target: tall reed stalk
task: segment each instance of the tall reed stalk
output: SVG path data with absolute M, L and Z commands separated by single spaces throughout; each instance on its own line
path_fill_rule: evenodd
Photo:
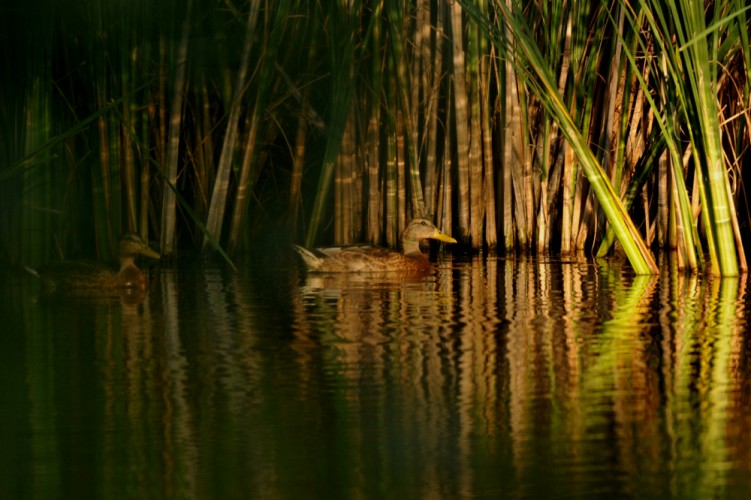
M 207 222 L 208 234 L 217 239 L 221 237 L 225 211 L 228 201 L 231 169 L 238 145 L 238 130 L 242 105 L 242 99 L 246 92 L 246 82 L 250 61 L 251 50 L 255 28 L 260 9 L 261 2 L 251 2 L 248 14 L 243 49 L 232 95 L 226 129 L 216 176 L 211 196 Z M 203 247 L 205 251 L 211 240 L 204 236 Z
M 163 189 L 161 227 L 161 250 L 164 255 L 169 256 L 175 252 L 176 232 L 176 199 L 175 192 L 177 181 L 181 129 L 183 121 L 183 102 L 186 84 L 186 79 L 192 0 L 188 0 L 182 27 L 176 63 L 173 89 L 173 98 L 170 110 L 166 162 L 163 168 L 163 172 L 165 184 Z

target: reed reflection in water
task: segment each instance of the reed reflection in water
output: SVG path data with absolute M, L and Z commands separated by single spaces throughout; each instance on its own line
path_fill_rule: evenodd
M 0 311 L 9 329 L 2 336 L 2 392 L 0 396 L 1 470 L 8 474 L 11 497 L 21 497 L 342 498 L 578 497 L 600 495 L 690 498 L 747 496 L 751 486 L 748 311 L 745 279 L 706 280 L 667 270 L 659 278 L 637 277 L 617 266 L 579 262 L 510 261 L 478 258 L 444 263 L 424 278 L 304 275 L 288 263 L 243 267 L 239 274 L 187 265 L 152 273 L 152 288 L 144 298 L 36 299 L 24 281 L 0 286 Z

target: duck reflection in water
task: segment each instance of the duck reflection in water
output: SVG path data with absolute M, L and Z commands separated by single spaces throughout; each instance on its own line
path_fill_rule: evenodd
M 408 273 L 427 273 L 431 268 L 428 258 L 420 249 L 420 241 L 428 239 L 432 239 L 448 243 L 457 243 L 455 239 L 443 233 L 429 220 L 422 218 L 416 218 L 409 222 L 401 236 L 401 242 L 402 252 L 386 248 L 367 245 L 359 245 L 308 249 L 297 245 L 293 245 L 294 250 L 300 255 L 307 269 L 312 272 L 335 273 L 382 273 L 387 272 Z

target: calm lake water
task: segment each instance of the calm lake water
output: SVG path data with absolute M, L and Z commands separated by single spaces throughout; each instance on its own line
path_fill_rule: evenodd
M 5 498 L 296 498 L 452 499 L 465 498 L 747 498 L 751 496 L 751 377 L 748 292 L 745 278 L 717 280 L 684 276 L 666 269 L 659 278 L 637 277 L 620 265 L 589 262 L 513 261 L 491 257 L 443 260 L 431 275 L 422 278 L 306 276 L 291 259 L 260 265 L 239 262 L 239 273 L 192 263 L 150 270 L 152 288 L 146 296 L 39 298 L 35 282 L 16 275 L 0 284 L 0 477 Z

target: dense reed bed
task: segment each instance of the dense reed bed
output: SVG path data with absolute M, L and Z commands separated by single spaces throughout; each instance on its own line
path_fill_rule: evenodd
M 746 270 L 743 237 L 750 226 L 743 179 L 749 144 L 749 10 L 743 2 L 637 1 L 528 3 L 498 0 L 331 2 L 217 2 L 205 0 L 114 3 L 101 0 L 65 3 L 38 0 L 4 12 L 0 56 L 0 197 L 3 208 L 0 253 L 11 264 L 39 263 L 60 254 L 110 256 L 121 231 L 137 231 L 157 242 L 166 256 L 195 247 L 230 258 L 262 239 L 347 243 L 362 240 L 394 245 L 406 221 L 415 214 L 432 217 L 469 249 L 507 252 L 603 255 L 622 251 L 639 274 L 654 273 L 654 252 L 670 252 L 679 268 L 730 276 Z

